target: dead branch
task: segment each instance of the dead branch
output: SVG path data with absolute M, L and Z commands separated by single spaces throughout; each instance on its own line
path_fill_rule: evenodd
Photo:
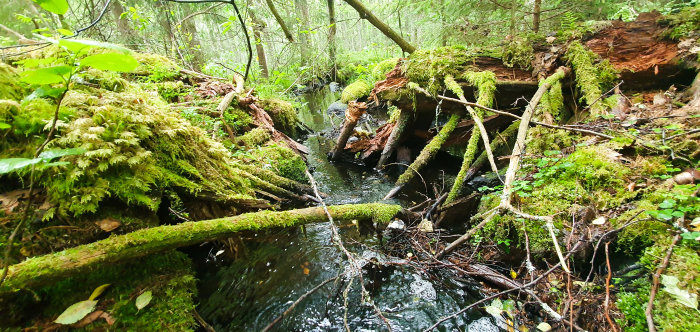
M 645 312 L 646 319 L 649 331 L 652 332 L 656 332 L 656 328 L 653 321 L 653 316 L 652 312 L 653 308 L 653 303 L 656 295 L 658 291 L 660 280 L 661 275 L 669 264 L 673 249 L 680 239 L 682 235 L 676 234 L 670 246 L 667 251 L 666 255 L 662 263 L 659 267 L 656 272 L 653 276 L 653 283 L 651 289 L 648 303 Z
M 606 289 L 604 307 L 604 313 L 605 317 L 613 332 L 617 332 L 617 328 L 610 317 L 609 312 L 610 290 L 610 282 L 612 275 L 611 267 L 609 258 L 608 249 L 610 242 L 606 242 L 605 245 L 606 263 L 608 272 L 605 283 Z
M 335 278 L 330 278 L 322 282 L 301 296 L 291 305 L 279 316 L 265 327 L 261 332 L 266 332 L 271 330 L 273 326 L 286 317 L 291 313 L 296 306 L 310 295 L 322 287 L 330 282 L 338 279 L 338 277 L 333 277 Z

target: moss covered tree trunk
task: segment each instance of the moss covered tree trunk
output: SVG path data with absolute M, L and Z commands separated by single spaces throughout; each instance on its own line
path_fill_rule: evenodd
M 303 209 L 277 212 L 267 211 L 244 214 L 232 217 L 149 228 L 123 235 L 115 236 L 96 242 L 47 255 L 35 257 L 10 267 L 7 279 L 0 287 L 0 293 L 5 293 L 19 289 L 39 286 L 85 272 L 99 267 L 137 259 L 153 254 L 216 239 L 229 237 L 241 231 L 258 230 L 276 227 L 291 227 L 309 223 L 327 221 L 327 215 L 322 207 L 315 207 Z M 328 211 L 335 220 L 350 220 L 371 221 L 379 223 L 387 223 L 401 210 L 400 206 L 375 203 L 367 204 L 328 206 Z
M 378 29 L 386 36 L 400 46 L 403 51 L 409 53 L 413 53 L 416 49 L 409 42 L 404 39 L 390 27 L 385 23 L 378 18 L 370 11 L 358 0 L 343 0 L 355 9 L 359 13 L 361 18 L 365 19 L 368 21 Z

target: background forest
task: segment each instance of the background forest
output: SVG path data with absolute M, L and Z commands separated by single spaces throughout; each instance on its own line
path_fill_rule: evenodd
M 244 73 L 247 60 L 246 41 L 233 7 L 224 2 L 180 3 L 197 1 L 176 1 L 152 0 L 70 1 L 71 7 L 64 16 L 51 15 L 30 0 L 11 0 L 0 14 L 0 46 L 14 45 L 20 39 L 62 28 L 71 31 L 97 24 L 80 33 L 80 37 L 117 43 L 138 51 L 165 55 L 189 69 L 215 76 L 224 76 L 232 70 Z M 320 78 L 326 78 L 335 58 L 339 76 L 336 80 L 343 82 L 370 71 L 373 64 L 384 59 L 408 55 L 343 1 L 275 0 L 245 0 L 238 3 L 251 43 L 255 45 L 251 78 L 261 94 L 284 91 Z M 441 46 L 458 45 L 488 49 L 500 55 L 506 45 L 533 38 L 533 34 L 547 36 L 580 25 L 595 25 L 595 20 L 634 20 L 639 13 L 656 10 L 665 15 L 696 4 L 697 0 L 684 1 L 538 0 L 409 0 L 362 1 L 366 7 L 416 48 L 429 49 Z M 6 56 L 15 50 L 6 50 Z

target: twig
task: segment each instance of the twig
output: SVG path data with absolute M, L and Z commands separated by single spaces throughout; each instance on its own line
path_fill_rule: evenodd
M 602 94 L 591 103 L 582 110 L 581 112 L 585 111 L 591 108 L 594 104 L 600 100 L 605 96 L 616 90 L 620 85 L 624 83 L 622 80 L 612 88 L 606 92 Z
M 442 95 L 438 95 L 437 98 L 458 103 L 468 106 L 480 108 L 490 112 L 519 119 L 522 119 L 522 117 L 515 114 L 491 108 L 471 102 L 464 102 L 458 99 L 447 97 Z M 535 121 L 531 121 L 532 124 L 549 128 L 565 130 L 579 132 L 599 136 L 608 139 L 614 139 L 613 136 L 608 135 L 590 130 L 582 129 L 569 126 L 561 126 L 553 125 Z M 427 93 L 427 91 L 420 89 L 421 92 Z
M 700 132 L 700 128 L 698 128 L 686 132 L 673 135 L 665 138 L 665 140 L 671 140 L 678 137 L 682 136 L 689 135 Z
M 446 321 L 454 318 L 474 307 L 492 299 L 500 296 L 532 286 L 536 284 L 545 277 L 551 273 L 561 265 L 561 261 L 553 266 L 548 270 L 533 281 L 515 288 L 503 291 L 489 296 L 471 304 L 468 306 L 448 316 L 442 318 L 437 322 L 428 328 L 424 330 L 424 332 L 433 330 Z M 575 252 L 580 244 L 578 241 L 574 247 L 573 247 L 571 252 L 568 253 L 566 257 L 567 259 L 571 254 Z
M 612 275 L 611 267 L 609 258 L 608 249 L 610 242 L 606 242 L 605 245 L 606 262 L 608 273 L 606 279 L 606 290 L 604 306 L 604 313 L 605 317 L 613 332 L 617 332 L 617 329 L 611 318 L 609 314 L 610 287 L 610 283 Z
M 334 280 L 337 280 L 338 277 L 335 277 L 327 279 L 307 292 L 301 296 L 289 307 L 279 316 L 265 327 L 262 331 L 263 332 L 269 331 L 276 324 L 291 313 L 296 306 L 306 298 L 313 293 L 328 283 Z
M 364 281 L 361 267 L 351 252 L 346 249 L 336 227 L 333 219 L 319 191 L 314 178 L 307 169 L 305 172 L 308 178 L 316 196 L 316 197 L 321 204 L 329 220 L 332 233 L 332 239 L 345 254 L 348 259 L 350 266 L 359 277 L 362 294 L 362 300 L 365 301 L 365 297 L 368 293 L 364 286 Z M 384 323 L 387 327 L 389 332 L 393 331 L 388 320 L 382 313 L 371 298 L 367 301 L 374 309 L 377 315 Z M 347 295 L 346 294 L 345 307 L 346 311 L 345 316 L 347 318 Z M 348 292 L 353 279 L 352 278 L 344 294 Z M 346 320 L 345 319 L 345 325 L 347 329 L 348 327 Z
M 216 332 L 216 330 L 209 324 L 203 319 L 196 309 L 195 310 L 194 308 L 192 313 L 195 319 L 206 332 Z
M 670 262 L 670 258 L 672 254 L 674 247 L 681 238 L 680 234 L 676 234 L 670 246 L 667 251 L 666 255 L 662 263 L 659 267 L 656 272 L 653 276 L 653 283 L 651 289 L 649 300 L 645 312 L 646 319 L 649 331 L 652 332 L 656 332 L 656 328 L 653 321 L 653 316 L 652 312 L 653 308 L 653 303 L 659 287 L 660 277 Z

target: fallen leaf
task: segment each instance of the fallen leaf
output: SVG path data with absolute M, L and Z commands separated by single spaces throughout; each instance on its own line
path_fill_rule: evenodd
M 135 303 L 136 306 L 139 311 L 145 307 L 151 302 L 152 298 L 152 292 L 150 291 L 146 291 L 140 295 L 136 298 Z
M 516 279 L 518 275 L 511 267 L 510 274 L 512 278 L 512 279 Z
M 94 223 L 98 226 L 104 231 L 106 232 L 110 232 L 114 230 L 120 226 L 121 222 L 113 218 L 105 218 Z
M 551 330 L 551 326 L 547 323 L 545 322 L 541 322 L 541 323 L 537 325 L 537 329 L 541 331 L 546 332 Z
M 306 267 L 304 267 L 303 270 L 304 275 L 309 275 L 310 271 L 310 269 Z
M 606 220 L 606 218 L 602 216 L 601 216 L 592 221 L 592 224 L 597 225 L 601 225 L 605 224 Z
M 500 299 L 494 299 L 491 304 L 485 307 L 486 312 L 490 314 L 495 317 L 501 317 L 501 313 L 503 312 L 503 305 Z
M 661 283 L 665 286 L 664 290 L 667 292 L 679 303 L 694 309 L 696 309 L 698 305 L 698 297 L 696 293 L 691 294 L 686 290 L 680 289 L 678 286 L 679 279 L 674 276 L 665 275 L 661 275 Z
M 92 293 L 89 298 L 89 300 L 94 300 L 102 294 L 111 284 L 103 284 L 95 289 Z
M 19 206 L 19 200 L 25 198 L 28 194 L 29 190 L 15 190 L 0 194 L 0 205 L 6 214 L 9 214 L 13 212 L 15 208 Z
M 690 229 L 693 231 L 700 231 L 700 217 L 697 217 L 693 219 L 693 220 L 690 224 Z
M 90 300 L 86 300 L 74 304 L 67 308 L 55 321 L 55 323 L 66 325 L 74 324 L 82 319 L 90 313 L 94 311 L 97 301 Z

